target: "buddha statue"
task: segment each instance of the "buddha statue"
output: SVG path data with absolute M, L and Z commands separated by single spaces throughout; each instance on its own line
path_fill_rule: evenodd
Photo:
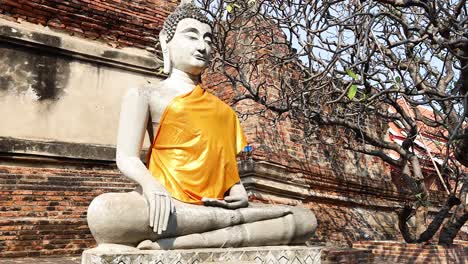
M 116 163 L 121 173 L 138 184 L 138 188 L 130 193 L 105 193 L 95 198 L 89 206 L 87 217 L 89 227 L 98 244 L 98 248 L 111 251 L 157 249 L 216 248 L 297 244 L 302 243 L 317 229 L 315 215 L 308 209 L 296 207 L 249 204 L 247 193 L 239 178 L 236 156 L 247 143 L 235 112 L 219 99 L 202 88 L 200 75 L 210 62 L 212 36 L 212 28 L 209 21 L 198 8 L 189 3 L 179 5 L 173 13 L 169 15 L 159 36 L 164 58 L 164 71 L 170 76 L 155 87 L 131 87 L 123 98 L 118 129 Z M 155 132 L 146 165 L 139 159 L 146 130 Z

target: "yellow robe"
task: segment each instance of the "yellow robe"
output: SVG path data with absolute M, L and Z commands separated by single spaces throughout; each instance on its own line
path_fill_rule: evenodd
M 246 144 L 245 137 L 235 112 L 218 98 L 203 89 L 198 85 L 190 93 L 174 98 L 164 111 L 148 156 L 148 169 L 155 178 L 164 185 L 173 198 L 188 203 L 200 204 L 203 197 L 223 199 L 225 193 L 236 183 L 240 181 L 237 166 L 236 156 Z

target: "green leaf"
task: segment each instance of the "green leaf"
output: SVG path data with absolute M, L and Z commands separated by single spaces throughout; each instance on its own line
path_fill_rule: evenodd
M 363 94 L 362 98 L 359 99 L 360 102 L 364 102 L 368 99 L 368 95 L 367 94 Z
M 358 88 L 356 84 L 355 84 L 351 85 L 351 86 L 348 91 L 348 95 L 347 95 L 349 99 L 353 99 L 355 96 L 357 92 L 357 88 Z
M 355 73 L 351 70 L 350 69 L 346 69 L 347 74 L 352 78 L 355 80 L 358 80 L 359 79 L 356 73 Z
M 233 8 L 233 6 L 229 4 L 226 6 L 226 9 L 229 14 L 230 13 L 232 12 Z
M 415 195 L 416 198 L 420 200 L 421 198 L 422 200 L 422 193 L 419 193 Z
M 241 6 L 238 4 L 236 3 L 232 5 L 236 8 L 240 8 Z
M 401 79 L 398 75 L 397 77 L 396 75 L 395 80 L 398 84 L 401 83 Z

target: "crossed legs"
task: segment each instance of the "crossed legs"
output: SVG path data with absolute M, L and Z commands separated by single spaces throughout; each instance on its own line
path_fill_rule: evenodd
M 100 247 L 120 249 L 124 248 L 131 249 L 137 246 L 142 249 L 169 249 L 215 247 L 231 247 L 292 244 L 304 242 L 316 229 L 316 220 L 314 215 L 310 210 L 301 208 L 280 206 L 252 207 L 233 210 L 175 202 L 176 212 L 170 217 L 167 230 L 163 234 L 159 235 L 153 232 L 149 225 L 148 209 L 145 198 L 137 192 L 129 193 L 106 193 L 95 198 L 90 205 L 88 211 L 88 224 L 95 239 Z

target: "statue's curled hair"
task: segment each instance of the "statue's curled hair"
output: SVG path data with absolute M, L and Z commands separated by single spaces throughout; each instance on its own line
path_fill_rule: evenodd
M 177 7 L 166 19 L 163 26 L 162 30 L 166 33 L 167 37 L 166 41 L 169 42 L 173 37 L 177 26 L 180 21 L 187 18 L 191 18 L 207 24 L 212 27 L 212 25 L 208 18 L 202 13 L 200 9 L 191 3 L 186 3 L 188 4 L 183 4 Z

